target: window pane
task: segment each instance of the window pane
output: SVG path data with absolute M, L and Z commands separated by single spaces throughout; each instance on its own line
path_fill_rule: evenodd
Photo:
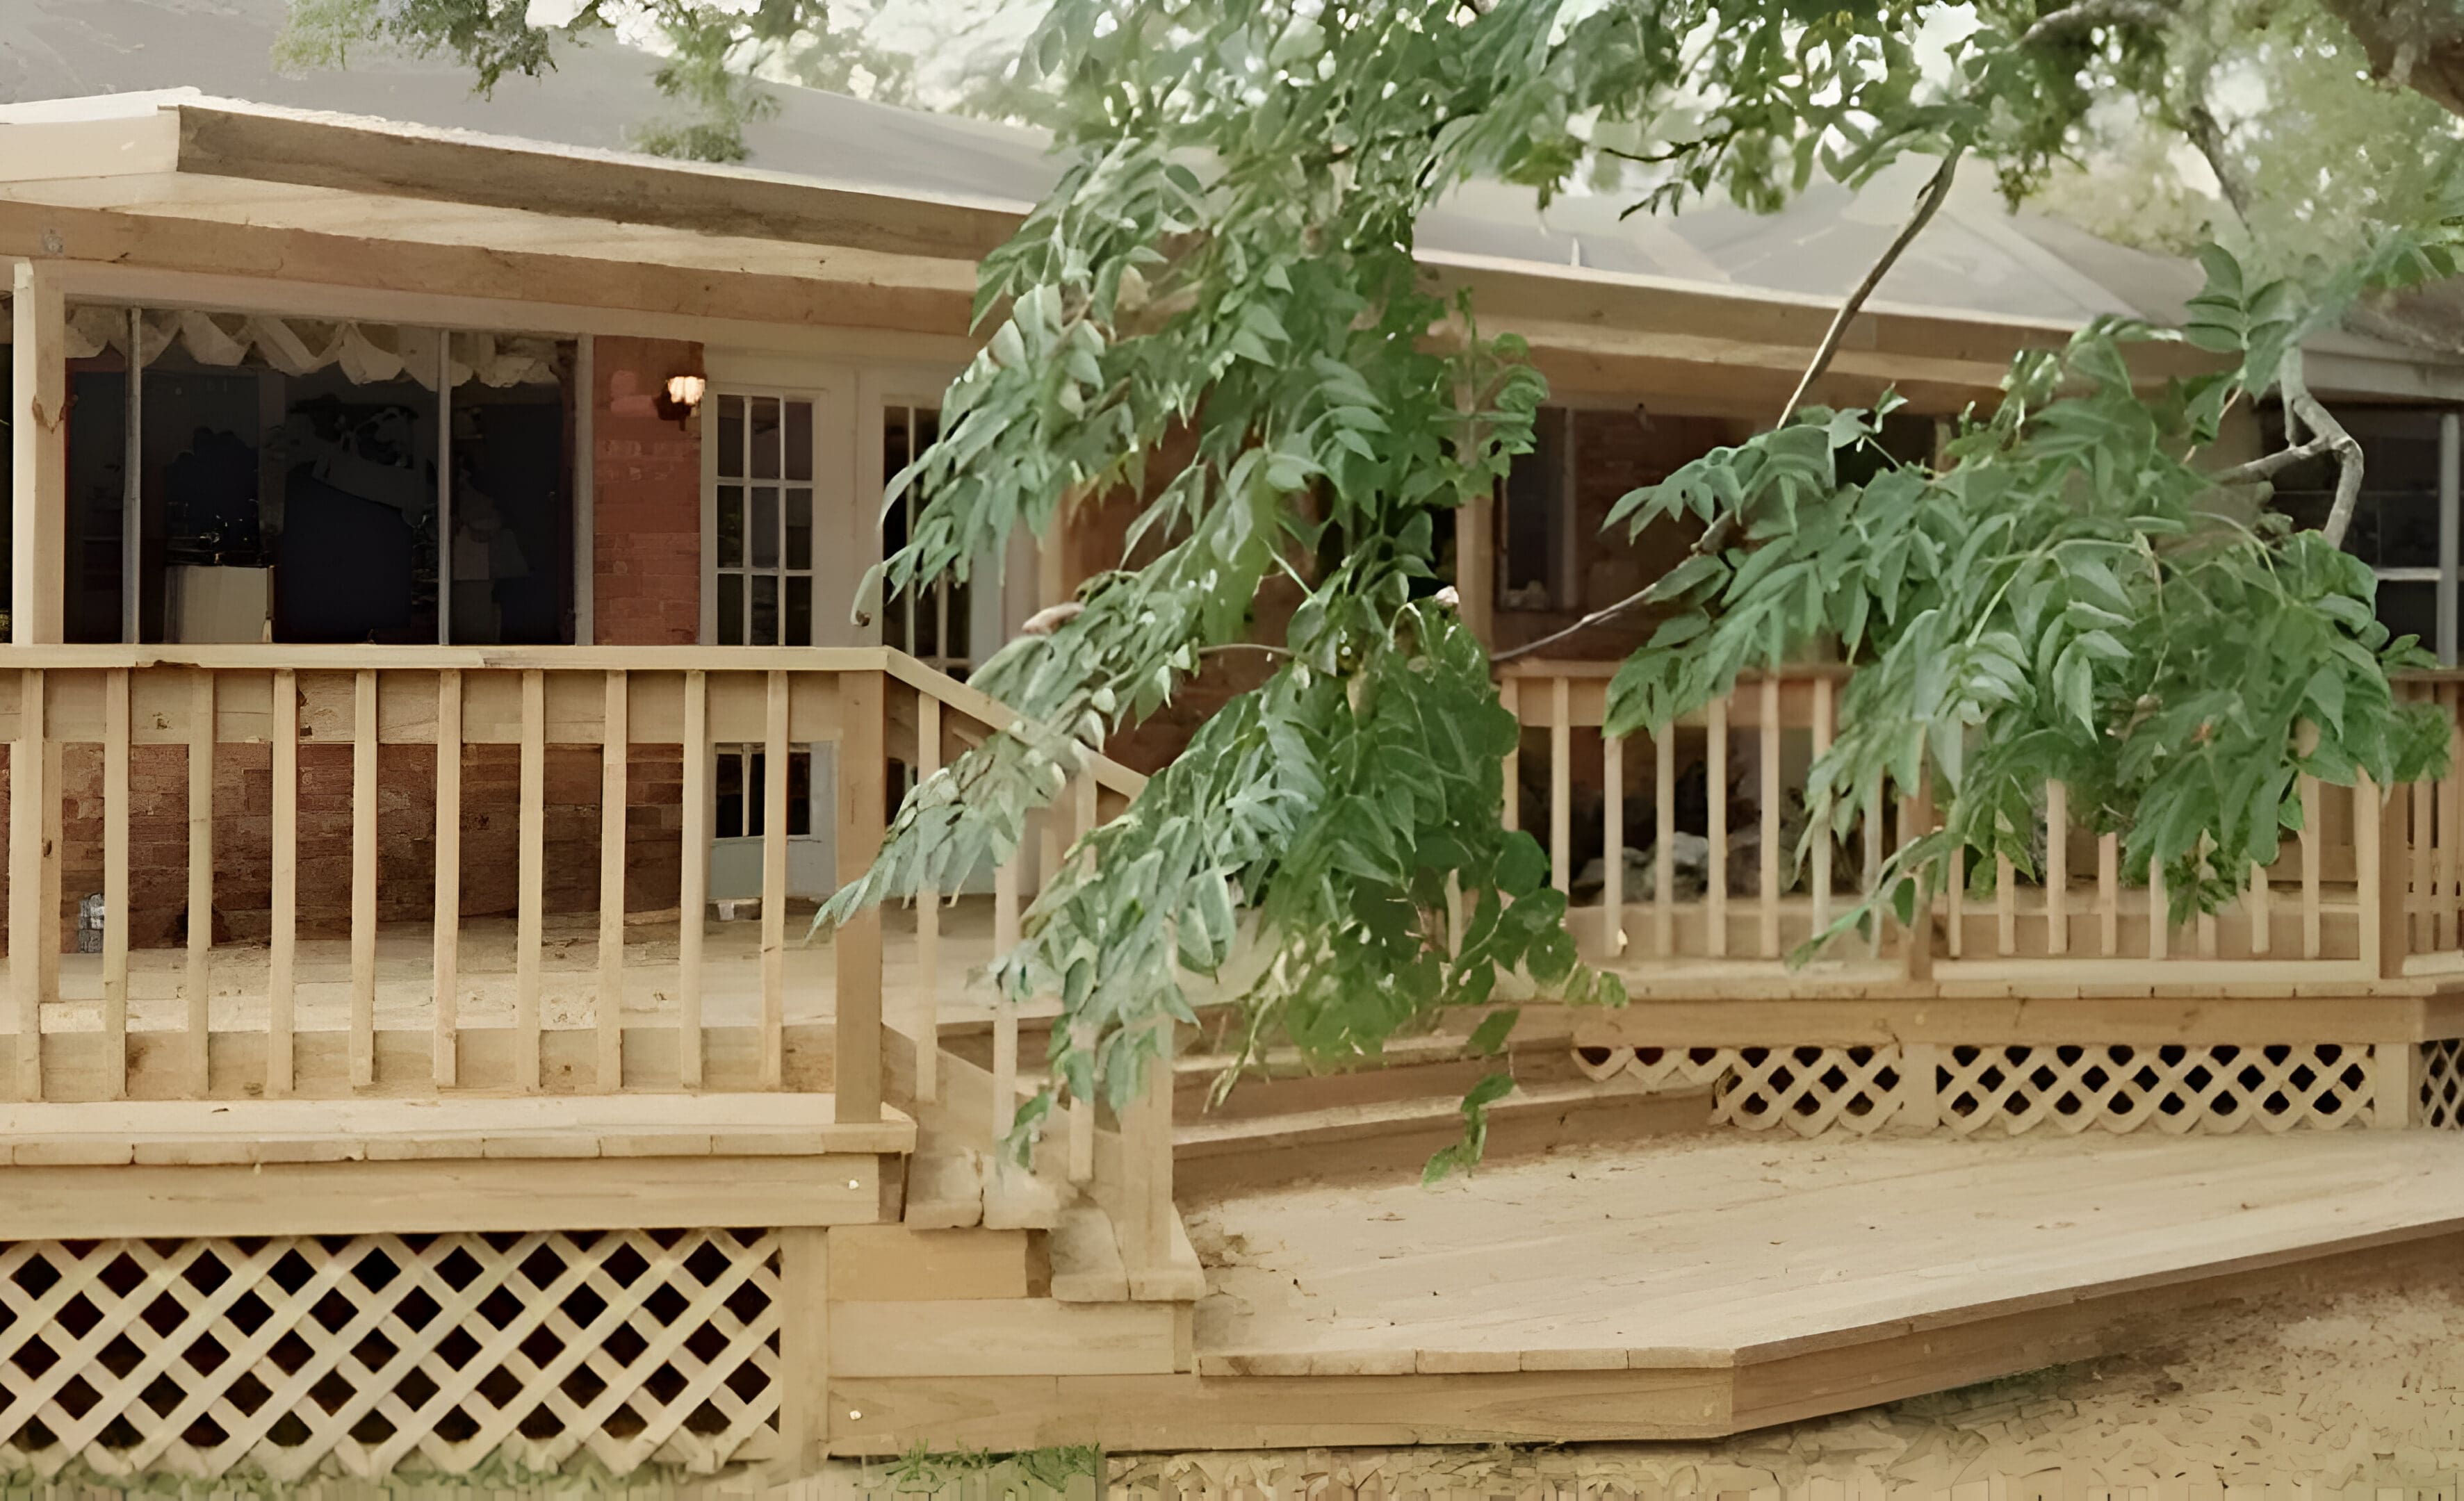
M 970 620 L 970 584 L 952 582 L 947 584 L 948 609 L 944 653 L 949 657 L 957 659 L 972 658 Z
M 2376 567 L 2438 567 L 2438 500 L 2434 489 L 2427 492 L 2389 492 L 2371 497 L 2376 500 L 2377 544 Z
M 786 493 L 786 525 L 785 566 L 792 569 L 808 569 L 812 567 L 812 490 L 804 489 L 791 489 Z
M 812 476 L 813 442 L 813 403 L 803 401 L 791 401 L 786 403 L 785 461 L 784 466 L 785 477 L 794 480 L 810 480 Z
M 779 579 L 776 575 L 756 575 L 752 576 L 751 615 L 747 645 L 780 645 L 780 620 Z
M 745 758 L 746 764 L 745 806 L 746 810 L 744 834 L 748 837 L 759 837 L 766 833 L 765 816 L 766 783 L 766 754 L 760 750 L 748 750 Z
M 742 486 L 721 485 L 716 489 L 716 567 L 724 569 L 743 567 L 743 546 L 744 525 Z
M 741 753 L 733 750 L 721 750 L 716 754 L 715 784 L 715 835 L 718 838 L 737 838 L 745 835 L 744 768 Z
M 812 580 L 809 576 L 789 576 L 786 579 L 786 609 L 785 644 L 808 646 L 814 643 L 812 625 Z
M 774 398 L 755 398 L 751 403 L 751 430 L 749 442 L 752 477 L 774 479 L 780 477 L 780 453 L 781 435 L 780 402 Z
M 939 654 L 941 634 L 937 627 L 943 592 L 937 581 L 916 592 L 914 607 L 913 633 L 914 643 L 911 650 L 917 656 L 929 658 Z
M 884 409 L 884 460 L 883 482 L 886 487 L 907 464 L 911 456 L 909 446 L 911 413 L 909 408 L 893 406 Z
M 787 808 L 788 833 L 792 836 L 809 836 L 811 832 L 811 799 L 812 794 L 811 756 L 809 751 L 791 751 L 788 766 Z
M 780 515 L 779 491 L 775 487 L 761 486 L 753 488 L 749 531 L 749 542 L 752 566 L 759 568 L 778 567 L 780 555 Z
M 732 574 L 720 574 L 717 579 L 716 632 L 717 643 L 723 645 L 745 645 L 743 623 L 744 610 L 744 576 Z
M 717 471 L 721 476 L 739 477 L 744 474 L 744 435 L 745 401 L 739 396 L 722 396 L 718 402 L 718 432 L 719 442 Z
M 2437 631 L 2436 601 L 2437 585 L 2433 582 L 2391 582 L 2382 580 L 2377 585 L 2377 616 L 2389 631 L 2398 636 L 2414 635 L 2424 643 L 2434 648 Z
M 939 414 L 935 408 L 916 408 L 914 412 L 914 453 L 920 454 L 937 441 Z

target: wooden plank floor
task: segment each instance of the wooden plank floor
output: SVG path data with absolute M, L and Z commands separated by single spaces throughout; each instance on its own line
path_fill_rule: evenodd
M 1937 1328 L 2464 1229 L 2464 1134 L 2424 1131 L 2295 1132 L 2279 1136 L 1802 1141 L 1731 1133 L 1576 1152 L 1496 1166 L 1428 1189 L 1414 1184 L 1298 1187 L 1225 1200 L 1193 1214 L 1192 1237 L 1211 1262 L 1212 1294 L 1198 1313 L 1200 1375 L 1741 1365 L 1924 1327 Z

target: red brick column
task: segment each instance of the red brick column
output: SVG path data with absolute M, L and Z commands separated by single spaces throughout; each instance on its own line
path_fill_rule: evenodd
M 690 644 L 697 640 L 700 620 L 701 459 L 699 438 L 677 422 L 660 418 L 656 406 L 670 376 L 701 369 L 701 349 L 691 342 L 602 337 L 594 344 L 594 470 L 596 482 L 593 589 L 594 635 L 601 644 Z

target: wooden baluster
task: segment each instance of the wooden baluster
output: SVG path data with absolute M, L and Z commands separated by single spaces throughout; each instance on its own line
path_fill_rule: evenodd
M 350 1083 L 357 1089 L 375 1083 L 374 1031 L 376 986 L 378 838 L 378 678 L 375 670 L 361 670 L 354 678 L 352 826 L 353 839 L 349 1052 Z
M 881 911 L 877 904 L 848 918 L 834 935 L 834 1115 L 839 1123 L 870 1123 L 882 1119 L 882 1050 L 883 950 Z M 886 677 L 878 669 L 845 673 L 840 678 L 842 730 L 838 760 L 836 859 L 841 885 L 854 881 L 872 866 L 884 839 L 887 820 Z M 765 1016 L 765 1050 L 780 1047 L 779 1033 Z M 783 909 L 784 873 L 782 845 L 778 870 Z M 783 707 L 774 722 L 781 737 L 784 732 Z
M 2303 774 L 2299 778 L 2302 823 L 2299 838 L 2303 958 L 2315 961 L 2322 953 L 2322 912 L 2321 890 L 2322 841 L 2320 831 L 2322 798 L 2321 784 L 2315 775 Z
M 2464 902 L 2464 718 L 2459 718 L 2459 687 L 2452 683 L 2440 685 L 2437 702 L 2450 727 L 2451 757 L 2448 774 L 2440 780 L 2435 836 L 2439 864 L 2434 942 L 2440 950 L 2456 948 L 2459 941 L 2458 921 L 2459 902 Z
M 1068 1119 L 1068 1178 L 1079 1185 L 1091 1181 L 1094 1171 L 1095 1120 L 1092 1099 L 1072 1099 Z M 1091 765 L 1070 779 L 1065 794 L 1070 806 L 1069 834 L 1073 844 L 1093 832 L 1097 816 L 1095 773 Z M 1082 1021 L 1072 1023 L 1072 1046 L 1083 1053 L 1091 1053 L 1096 1043 L 1092 1024 Z
M 2427 779 L 2410 783 L 2410 842 L 2411 863 L 2409 886 L 2406 906 L 2409 951 L 2428 951 L 2435 946 L 2431 919 L 2434 901 L 2436 851 L 2433 846 L 2432 830 L 2434 789 Z
M 1609 734 L 1602 727 L 1603 802 L 1602 824 L 1603 875 L 1600 952 L 1605 962 L 1614 962 L 1622 955 L 1626 942 L 1623 928 L 1624 877 L 1624 836 L 1623 737 Z
M 1967 881 L 1967 850 L 1964 844 L 1954 844 L 1948 853 L 1944 896 L 1946 941 L 1946 950 L 1948 958 L 1959 959 L 1964 955 L 1965 901 Z
M 295 1085 L 295 982 L 298 823 L 298 694 L 295 670 L 278 667 L 272 678 L 272 755 L 273 805 L 271 924 L 268 990 L 269 1033 L 266 1093 L 269 1098 L 288 1097 Z
M 683 777 L 678 954 L 679 1059 L 681 1087 L 698 1090 L 703 1080 L 702 960 L 707 914 L 710 841 L 712 750 L 708 726 L 707 673 L 689 669 L 684 684 L 682 767 Z
M 995 1142 L 1004 1140 L 1015 1121 L 1018 1051 L 1018 1011 L 1005 992 L 996 989 L 992 998 L 994 1036 L 994 1071 L 990 1125 Z M 1020 943 L 1020 913 L 1021 865 L 1024 853 L 1022 849 L 997 864 L 995 875 L 994 912 L 994 950 L 996 959 L 1013 950 Z
M 1869 780 L 1866 804 L 1870 811 L 1863 820 L 1860 833 L 1862 866 L 1861 894 L 1869 903 L 1876 895 L 1884 859 L 1884 780 L 1881 772 L 1876 772 Z M 1882 951 L 1884 925 L 1878 916 L 1870 926 L 1867 942 L 1869 955 L 1879 957 Z M 1911 837 L 1903 826 L 1902 842 Z
M 2046 852 L 2042 875 L 2047 928 L 2046 950 L 2049 955 L 2063 955 L 2069 951 L 2069 918 L 2067 906 L 2069 820 L 2066 785 L 2058 780 L 2047 784 Z
M 47 791 L 42 809 L 41 909 L 47 916 L 37 934 L 37 957 L 40 972 L 40 992 L 48 1003 L 61 998 L 62 925 L 61 922 L 64 840 L 65 743 L 57 739 L 47 738 L 43 750 L 43 784 Z
M 107 1088 L 112 1099 L 125 1098 L 127 1070 L 128 946 L 130 835 L 129 831 L 131 707 L 129 669 L 114 668 L 106 674 L 104 766 L 104 863 L 102 980 L 102 1025 L 106 1039 Z
M 1818 827 L 1812 824 L 1814 813 L 1810 796 L 1808 810 L 1812 865 L 1812 934 L 1818 936 L 1829 928 L 1833 918 L 1834 853 L 1835 839 L 1827 817 Z M 1811 762 L 1818 762 L 1831 749 L 1835 736 L 1835 681 L 1827 675 L 1813 679 L 1813 717 L 1811 736 Z
M 2375 783 L 2365 772 L 2358 775 L 2353 792 L 2357 893 L 2359 913 L 2359 969 L 2364 978 L 2376 979 L 2401 968 L 2404 889 L 2409 871 L 2397 827 L 2401 805 L 2392 795 L 2383 799 Z
M 2146 892 L 2148 918 L 2146 958 L 2165 961 L 2168 956 L 2171 923 L 2162 861 L 2151 858 L 2147 866 Z
M 915 1018 L 913 1032 L 915 1053 L 915 1096 L 922 1102 L 937 1100 L 937 1048 L 940 898 L 937 888 L 927 885 L 915 893 L 916 952 Z M 930 693 L 918 693 L 918 751 L 917 777 L 919 785 L 938 772 L 941 767 L 941 702 Z
M 543 672 L 527 668 L 520 678 L 521 708 L 519 754 L 516 1031 L 517 1034 L 516 1081 L 517 1089 L 535 1093 L 540 1088 L 541 1046 L 540 993 L 543 941 L 544 696 Z
M 43 906 L 44 805 L 59 794 L 46 776 L 46 679 L 41 669 L 21 670 L 19 736 L 11 746 L 10 963 L 16 1015 L 15 1095 L 22 1101 L 42 1099 L 41 1009 L 43 1002 L 42 928 L 58 925 L 58 912 Z
M 1706 952 L 1712 957 L 1726 957 L 1728 952 L 1727 916 L 1728 792 L 1727 758 L 1728 699 L 1719 696 L 1705 706 L 1707 745 L 1705 767 L 1707 815 L 1708 878 L 1706 896 Z
M 437 675 L 438 708 L 435 740 L 435 859 L 433 925 L 433 1028 L 431 1073 L 437 1088 L 451 1088 L 458 1082 L 458 992 L 463 688 L 460 669 L 444 668 Z
M 1561 675 L 1551 680 L 1551 704 L 1550 817 L 1550 844 L 1552 886 L 1563 896 L 1571 891 L 1571 817 L 1572 787 L 1571 753 L 1572 742 L 1570 680 Z
M 187 755 L 187 868 L 185 1001 L 184 1073 L 190 1098 L 206 1098 L 208 1091 L 214 845 L 213 802 L 216 736 L 214 674 L 200 669 L 192 674 Z
M 2214 914 L 2206 908 L 2203 900 L 2196 922 L 2196 937 L 2199 958 L 2213 959 L 2217 953 L 2217 924 Z M 2198 870 L 2202 885 L 2212 879 L 2213 873 L 2210 856 L 2211 843 L 2203 835 Z
M 1933 908 L 1930 901 L 1917 903 L 1913 922 L 1907 929 L 1902 957 L 1904 975 L 1911 983 L 1927 983 L 1933 979 Z M 1903 847 L 1932 831 L 1935 821 L 1930 773 L 1921 773 L 1914 793 L 1902 798 L 1900 809 L 1900 834 Z M 1902 879 L 1913 879 L 1915 871 L 1904 871 Z
M 1995 859 L 1996 881 L 1996 934 L 1997 953 L 2008 958 L 2016 953 L 2017 908 L 2016 903 L 2016 871 L 2014 863 L 2007 855 L 1997 853 Z
M 785 906 L 787 894 L 787 824 L 789 679 L 785 671 L 774 670 L 766 675 L 760 958 L 760 1088 L 778 1090 L 783 1082 Z M 882 792 L 877 770 L 872 777 L 860 779 L 851 792 L 862 796 L 869 788 L 878 803 Z
M 2098 896 L 2101 953 L 2105 957 L 2118 957 L 2120 953 L 2119 932 L 2120 896 L 2118 832 L 2101 835 L 2098 845 Z
M 602 1093 L 616 1093 L 623 1087 L 623 1015 L 626 990 L 625 970 L 629 750 L 629 681 L 626 671 L 607 670 L 605 680 L 597 992 L 594 1003 L 596 1033 L 595 1084 Z
M 1780 911 L 1781 865 L 1788 853 L 1782 850 L 1780 827 L 1781 771 L 1780 682 L 1776 675 L 1766 675 L 1761 682 L 1759 702 L 1760 799 L 1760 855 L 1758 862 L 1759 950 L 1763 958 L 1775 959 L 1781 955 Z
M 1673 841 L 1675 835 L 1675 728 L 1673 722 L 1663 722 L 1651 729 L 1655 757 L 1654 924 L 1656 955 L 1666 959 L 1676 951 L 1673 880 Z
M 1507 678 L 1499 685 L 1500 705 L 1518 726 L 1516 747 L 1508 750 L 1503 759 L 1503 826 L 1509 832 L 1520 829 L 1519 737 L 1521 726 L 1518 679 Z
M 2447 722 L 2447 776 L 2439 776 L 2439 805 L 2437 809 L 2437 844 L 2439 848 L 2439 877 L 2437 881 L 2437 916 L 2431 940 L 2443 950 L 2456 947 L 2456 882 L 2464 879 L 2464 726 L 2456 722 L 2456 685 L 2443 682 L 2438 694 L 2439 713 Z

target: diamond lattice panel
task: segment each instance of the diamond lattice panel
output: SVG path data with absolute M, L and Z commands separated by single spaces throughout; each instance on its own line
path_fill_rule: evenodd
M 1732 1070 L 1714 1084 L 1713 1120 L 1759 1130 L 1782 1124 L 1801 1135 L 1814 1136 L 1834 1128 L 1867 1135 L 1886 1124 L 1902 1108 L 1903 1065 L 1899 1049 L 1887 1047 L 1800 1047 L 1783 1049 L 1745 1048 L 1737 1051 Z
M 11 1243 L 0 1248 L 0 1468 L 55 1473 L 73 1460 L 110 1475 L 158 1469 L 209 1478 L 241 1468 L 294 1481 L 320 1468 L 372 1478 L 418 1456 L 418 1468 L 463 1473 L 500 1452 L 529 1468 L 555 1469 L 585 1450 L 617 1474 L 654 1461 L 709 1471 L 776 1426 L 779 1313 L 778 1238 L 768 1231 L 615 1231 L 607 1232 Z
M 2453 1129 L 2464 1124 L 2464 1040 L 2443 1039 L 2421 1043 L 2416 1062 L 2418 1086 L 2415 1123 L 2428 1127 Z
M 2374 1095 L 2370 1047 L 2326 1044 L 2297 1046 L 2119 1046 L 1954 1047 L 1942 1050 L 1937 1089 L 1938 1120 L 1963 1136 L 1991 1129 L 2013 1135 L 2039 1128 L 2077 1134 L 2092 1127 L 2118 1134 L 2151 1128 L 2167 1134 L 2232 1133 L 2254 1125 L 2268 1132 L 2369 1123 Z

